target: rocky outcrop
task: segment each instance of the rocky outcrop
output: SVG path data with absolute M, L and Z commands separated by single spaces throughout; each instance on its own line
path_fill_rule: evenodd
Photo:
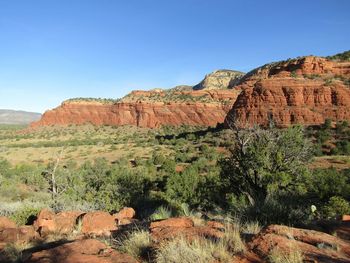
M 76 226 L 78 219 L 84 213 L 77 211 L 67 211 L 61 212 L 57 214 L 47 209 L 42 209 L 39 213 L 33 225 L 36 231 L 43 237 L 53 233 L 60 234 L 68 234 L 73 232 Z
M 126 254 L 120 253 L 110 248 L 104 243 L 100 241 L 93 239 L 88 239 L 84 240 L 79 240 L 69 243 L 63 244 L 53 248 L 44 250 L 34 253 L 24 262 L 29 263 L 55 263 L 59 262 L 72 263 L 135 263 L 139 262 L 132 257 Z
M 109 213 L 101 211 L 93 211 L 95 212 L 90 212 L 86 213 L 82 219 L 81 228 L 81 233 L 85 235 L 104 236 L 108 236 L 112 233 L 110 232 L 117 230 L 117 226 L 114 217 L 109 214 Z
M 150 228 L 152 238 L 153 242 L 157 243 L 161 243 L 172 239 L 178 237 L 184 237 L 191 240 L 195 238 L 207 238 L 216 240 L 221 238 L 223 236 L 223 232 L 218 228 L 211 225 L 195 226 L 193 220 L 189 218 L 185 217 L 178 218 L 171 218 L 159 221 L 153 222 L 151 223 Z
M 60 107 L 46 112 L 40 121 L 33 123 L 31 127 L 36 127 L 54 125 L 67 125 L 71 124 L 80 125 L 90 123 L 96 125 L 132 125 L 142 127 L 154 128 L 164 125 L 170 125 L 174 126 L 181 125 L 214 126 L 223 122 L 228 112 L 231 108 L 239 93 L 238 90 L 215 90 L 211 91 L 149 91 L 134 91 L 120 101 L 115 103 L 106 103 L 86 101 L 68 101 L 63 103 Z
M 278 248 L 279 252 L 287 254 L 298 251 L 303 257 L 306 262 L 330 262 L 339 263 L 350 262 L 350 244 L 347 242 L 331 235 L 311 230 L 301 229 L 284 226 L 272 225 L 264 229 L 248 244 L 248 248 L 263 259 L 267 259 L 274 249 Z
M 227 117 L 227 122 L 235 121 L 242 126 L 251 126 L 255 124 L 266 125 L 272 118 L 277 126 L 284 127 L 293 124 L 316 125 L 324 123 L 325 119 L 340 120 L 350 120 L 350 89 L 349 85 L 350 75 L 350 62 L 344 62 L 334 61 L 318 57 L 310 56 L 291 60 L 269 64 L 252 71 L 244 76 L 236 88 L 242 90 Z
M 239 80 L 243 77 L 244 73 L 242 72 L 231 70 L 218 70 L 205 76 L 205 78 L 198 84 L 193 87 L 194 90 L 210 90 L 223 89 L 227 89 L 231 88 L 237 84 Z
M 14 228 L 16 227 L 16 223 L 8 218 L 3 216 L 0 216 L 0 231 L 7 228 Z

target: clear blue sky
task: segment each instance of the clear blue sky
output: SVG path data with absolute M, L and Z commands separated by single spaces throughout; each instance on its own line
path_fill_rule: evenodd
M 121 97 L 133 89 L 169 88 L 181 84 L 195 84 L 201 80 L 206 73 L 222 68 L 240 70 L 245 72 L 268 62 L 309 54 L 324 56 L 350 49 L 350 0 L 154 0 L 0 0 L 0 108 L 18 109 L 41 112 L 57 106 L 65 99 L 73 97 L 99 97 L 116 98 Z

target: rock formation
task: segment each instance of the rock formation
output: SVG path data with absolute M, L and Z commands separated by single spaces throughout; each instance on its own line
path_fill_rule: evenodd
M 227 89 L 231 88 L 236 85 L 239 81 L 244 75 L 244 73 L 238 71 L 230 70 L 218 70 L 205 76 L 205 78 L 198 84 L 193 87 L 194 90 L 204 90 L 223 89 Z
M 154 128 L 164 125 L 183 125 L 213 126 L 223 122 L 228 112 L 231 108 L 239 93 L 239 90 L 221 90 L 199 91 L 162 91 L 157 90 L 155 91 L 134 91 L 121 100 L 114 103 L 110 102 L 91 101 L 81 100 L 70 100 L 65 102 L 58 108 L 45 112 L 41 120 L 32 124 L 31 127 L 55 125 L 65 125 L 74 124 L 79 125 L 89 123 L 96 125 L 134 125 L 140 127 Z
M 148 91 L 134 91 L 118 101 L 87 99 L 74 99 L 63 102 L 60 107 L 46 112 L 40 121 L 33 123 L 31 127 L 54 125 L 84 124 L 89 123 L 96 125 L 131 125 L 142 127 L 154 128 L 164 125 L 182 125 L 215 126 L 226 119 L 227 123 L 235 121 L 243 126 L 256 124 L 267 125 L 271 118 L 278 127 L 285 127 L 293 124 L 314 125 L 322 124 L 328 118 L 335 121 L 350 120 L 350 61 L 346 52 L 337 56 L 324 58 L 312 56 L 303 57 L 264 65 L 248 73 L 242 77 L 242 73 L 236 71 L 220 70 L 206 76 L 204 80 L 194 87 L 186 86 L 179 86 L 169 90 L 156 89 Z
M 277 126 L 284 127 L 293 124 L 316 125 L 324 123 L 325 119 L 329 118 L 335 121 L 340 120 L 350 120 L 350 81 L 350 61 L 333 61 L 329 59 L 319 57 L 309 56 L 265 65 L 250 72 L 243 77 L 238 85 L 234 87 L 242 90 L 227 117 L 227 122 L 235 121 L 242 126 L 251 126 L 255 124 L 266 125 L 271 118 Z

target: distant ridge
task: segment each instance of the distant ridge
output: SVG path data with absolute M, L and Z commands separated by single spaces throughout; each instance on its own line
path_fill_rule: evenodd
M 0 109 L 0 124 L 16 124 L 25 125 L 30 123 L 34 121 L 38 121 L 41 117 L 41 114 L 39 113 L 32 112 L 20 111 L 4 109 Z

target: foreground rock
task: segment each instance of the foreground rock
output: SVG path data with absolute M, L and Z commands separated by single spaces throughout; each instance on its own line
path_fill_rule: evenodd
M 3 216 L 0 216 L 0 231 L 7 228 L 16 228 L 16 223 L 8 218 Z
M 69 234 L 73 232 L 78 222 L 77 221 L 80 216 L 85 213 L 78 211 L 67 211 L 61 212 L 57 214 L 47 209 L 42 209 L 39 213 L 35 222 L 34 223 L 34 227 L 37 232 L 42 236 L 46 236 L 53 233 L 58 234 Z
M 136 214 L 136 213 L 134 209 L 129 207 L 125 207 L 117 213 L 113 215 L 113 216 L 116 221 L 118 225 L 118 226 L 123 225 L 127 225 L 132 223 L 135 221 L 134 218 Z
M 258 255 L 263 259 L 266 259 L 274 248 L 277 248 L 286 253 L 293 251 L 299 251 L 304 255 L 304 259 L 308 262 L 328 262 L 341 263 L 350 262 L 350 244 L 334 236 L 325 233 L 309 230 L 288 227 L 286 226 L 272 225 L 262 230 L 248 245 L 249 249 Z
M 0 243 L 12 243 L 23 244 L 28 243 L 39 238 L 39 237 L 38 233 L 34 230 L 33 226 L 18 226 L 20 227 L 11 228 L 7 228 L 0 231 Z
M 150 228 L 152 239 L 155 243 L 159 243 L 165 241 L 181 236 L 191 240 L 191 239 L 199 237 L 200 238 L 219 239 L 223 236 L 223 232 L 216 227 L 206 226 L 194 226 L 194 222 L 189 218 L 183 217 L 178 218 L 172 218 L 160 221 L 152 222 Z
M 109 214 L 109 213 L 101 211 L 96 211 L 94 212 L 89 212 L 84 215 L 82 219 L 81 228 L 81 233 L 86 235 L 101 236 L 110 236 L 112 231 L 116 231 L 117 230 L 117 226 L 114 217 Z
M 103 243 L 97 240 L 91 239 L 87 239 L 85 240 L 80 240 L 58 246 L 54 248 L 45 250 L 38 252 L 32 254 L 29 259 L 24 262 L 29 263 L 93 263 L 137 263 L 137 261 L 130 256 L 125 254 L 118 253 L 118 252 L 109 248 Z

